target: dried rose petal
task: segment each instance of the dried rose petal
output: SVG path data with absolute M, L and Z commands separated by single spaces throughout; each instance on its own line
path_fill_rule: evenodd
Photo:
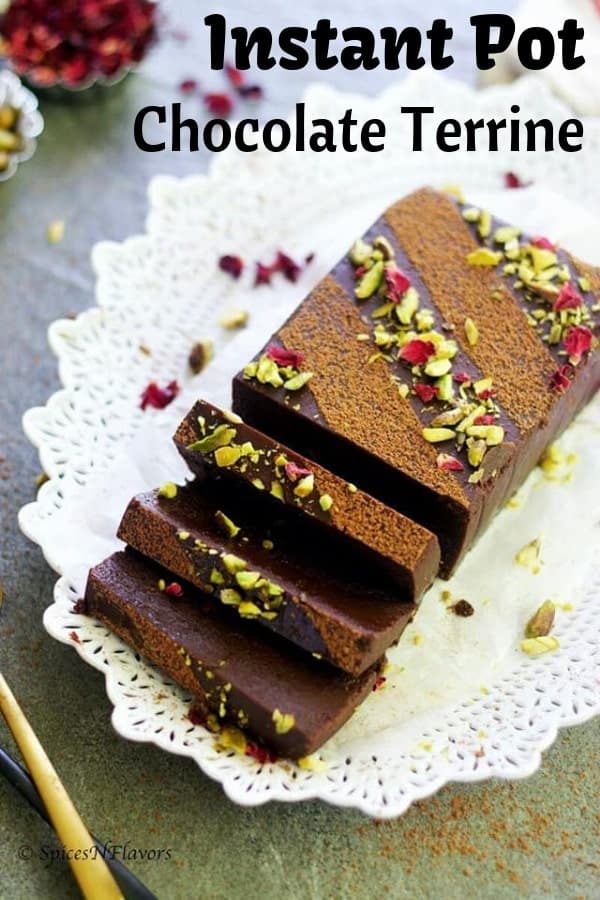
M 436 462 L 439 469 L 447 471 L 463 471 L 464 467 L 463 463 L 455 457 L 446 453 L 438 454 Z
M 399 352 L 398 357 L 413 365 L 421 365 L 426 363 L 435 353 L 435 347 L 433 343 L 429 341 L 425 341 L 418 339 L 413 339 L 406 344 Z
M 285 367 L 289 366 L 298 370 L 303 365 L 305 358 L 305 354 L 291 349 L 287 349 L 274 345 L 270 345 L 266 351 L 266 355 L 280 366 Z
M 191 707 L 188 712 L 187 715 L 188 720 L 194 725 L 204 727 L 206 727 L 206 719 L 204 715 L 195 707 Z
M 230 95 L 223 92 L 215 92 L 205 94 L 203 99 L 208 111 L 213 115 L 222 118 L 226 118 L 232 113 L 234 105 Z
M 397 266 L 392 264 L 385 267 L 384 271 L 387 288 L 387 297 L 391 302 L 396 303 L 400 301 L 411 285 L 409 277 Z
M 109 76 L 140 61 L 156 35 L 157 5 L 151 0 L 61 0 L 60 4 L 46 0 L 12 0 L 1 20 L 4 51 L 11 59 L 13 68 L 41 85 L 51 85 L 61 81 L 70 85 L 76 85 L 100 75 Z
M 299 479 L 310 476 L 312 473 L 308 470 L 299 466 L 291 461 L 286 463 L 284 468 L 287 478 L 294 483 L 298 481 Z
M 310 265 L 313 261 L 315 257 L 315 253 L 311 251 L 305 258 L 305 265 Z
M 372 689 L 374 692 L 381 689 L 385 684 L 387 680 L 386 676 L 380 675 L 376 680 L 374 684 Z
M 199 82 L 195 79 L 189 78 L 181 81 L 179 85 L 179 89 L 182 93 L 186 94 L 190 94 L 196 92 L 199 88 Z
M 180 388 L 177 381 L 173 380 L 163 388 L 159 386 L 156 382 L 150 382 L 142 393 L 140 401 L 140 408 L 145 411 L 148 406 L 157 409 L 162 409 L 168 406 L 178 395 Z
M 552 251 L 556 251 L 556 245 L 551 242 L 548 238 L 539 236 L 532 239 L 530 243 L 534 246 L 538 248 L 547 250 Z
M 356 280 L 360 280 L 367 270 L 365 265 L 356 268 L 354 272 L 354 276 Z
M 239 278 L 244 268 L 244 261 L 240 256 L 232 255 L 225 255 L 219 258 L 218 265 L 220 269 L 230 275 L 235 279 Z
M 574 371 L 571 365 L 565 364 L 558 369 L 552 376 L 550 383 L 551 388 L 558 393 L 562 393 L 567 390 L 570 386 Z
M 472 380 L 471 376 L 464 372 L 458 372 L 453 375 L 454 382 L 455 381 L 458 383 L 462 383 L 462 384 L 471 382 Z
M 494 388 L 490 388 L 480 391 L 477 395 L 477 397 L 482 400 L 485 401 L 495 396 L 496 392 Z
M 245 77 L 243 73 L 237 69 L 232 64 L 226 63 L 224 69 L 226 76 L 231 86 L 235 89 L 241 88 L 244 83 Z
M 271 267 L 257 261 L 256 266 L 256 272 L 254 285 L 259 286 L 265 284 L 270 284 L 273 271 Z
M 279 758 L 269 750 L 256 742 L 248 741 L 245 752 L 245 755 L 255 759 L 261 766 L 268 762 L 275 763 Z
M 183 589 L 181 585 L 177 582 L 172 582 L 165 587 L 165 593 L 169 596 L 177 598 L 183 596 Z
M 577 326 L 569 329 L 564 340 L 564 346 L 569 356 L 569 361 L 573 366 L 577 366 L 580 362 L 584 354 L 590 351 L 592 344 L 593 336 L 591 331 L 586 326 Z
M 415 393 L 423 403 L 430 403 L 437 397 L 439 392 L 436 386 L 423 383 L 416 383 L 414 386 L 414 391 Z
M 571 282 L 567 282 L 562 288 L 553 306 L 553 310 L 557 312 L 568 309 L 578 309 L 583 303 L 583 298 Z
M 507 172 L 504 176 L 505 187 L 509 189 L 517 189 L 526 187 L 532 183 L 530 182 L 524 182 L 516 173 L 512 172 Z
M 276 259 L 272 269 L 275 271 L 280 271 L 286 279 L 292 282 L 296 282 L 301 273 L 301 267 L 288 255 L 279 250 Z
M 473 425 L 490 425 L 494 424 L 496 420 L 494 415 L 490 414 L 487 414 L 476 417 L 473 421 Z M 483 397 L 481 399 L 488 399 Z M 479 396 L 481 397 L 481 393 Z
M 72 630 L 69 634 L 69 636 L 73 642 L 77 643 L 81 643 L 80 638 L 77 632 Z
M 246 100 L 257 101 L 262 100 L 264 93 L 262 88 L 258 85 L 243 85 L 237 89 L 237 93 Z

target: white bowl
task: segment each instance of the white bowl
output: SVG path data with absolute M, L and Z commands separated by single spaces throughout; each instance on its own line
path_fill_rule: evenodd
M 38 108 L 38 101 L 34 94 L 24 86 L 14 73 L 6 69 L 0 71 L 0 106 L 7 104 L 19 110 L 18 130 L 22 140 L 22 149 L 9 155 L 9 163 L 7 168 L 0 172 L 0 182 L 8 180 L 16 171 L 19 164 L 31 158 L 35 151 L 37 144 L 37 138 L 43 132 L 44 122 Z

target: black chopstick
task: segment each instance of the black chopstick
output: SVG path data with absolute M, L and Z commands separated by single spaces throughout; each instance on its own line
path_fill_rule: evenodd
M 25 797 L 30 804 L 45 821 L 50 824 L 44 805 L 28 772 L 0 746 L 0 771 L 20 794 Z M 134 874 L 119 860 L 111 857 L 111 853 L 102 842 L 92 835 L 94 841 L 122 891 L 126 900 L 157 900 L 156 896 L 136 878 Z

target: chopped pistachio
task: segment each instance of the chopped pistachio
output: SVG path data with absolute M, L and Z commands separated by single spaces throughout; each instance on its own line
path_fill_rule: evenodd
M 493 251 L 486 247 L 480 247 L 467 255 L 467 263 L 470 265 L 480 267 L 493 267 L 498 265 L 502 258 L 502 253 Z
M 304 498 L 308 497 L 312 492 L 314 488 L 314 475 L 311 473 L 298 481 L 294 489 L 294 493 L 297 497 Z
M 475 323 L 471 318 L 467 317 L 465 320 L 464 325 L 465 332 L 469 346 L 473 347 L 478 343 L 479 337 L 479 331 Z
M 196 342 L 193 346 L 188 357 L 188 364 L 192 373 L 196 375 L 203 371 L 203 370 L 213 358 L 214 354 L 214 344 L 212 340 L 207 339 Z
M 241 730 L 233 726 L 224 726 L 219 733 L 217 740 L 217 747 L 227 750 L 231 749 L 241 754 L 245 754 L 248 744 L 246 737 Z
M 243 372 L 245 378 L 253 378 L 257 376 L 258 363 L 254 361 L 249 363 L 244 367 Z
M 214 429 L 212 433 L 201 439 L 187 446 L 188 450 L 205 454 L 212 452 L 220 448 L 231 444 L 237 433 L 235 428 L 222 424 Z
M 437 378 L 447 374 L 452 369 L 452 362 L 448 359 L 434 359 L 426 364 L 424 370 L 425 374 L 433 378 Z
M 347 488 L 350 493 L 356 493 L 358 489 L 356 485 L 352 483 L 347 483 Z
M 282 486 L 279 481 L 273 480 L 271 486 L 270 494 L 280 501 L 284 501 L 284 491 Z
M 491 214 L 488 210 L 483 210 L 480 215 L 477 227 L 477 231 L 482 239 L 486 239 L 490 235 L 491 231 L 492 219 Z
M 321 508 L 324 512 L 328 512 L 333 505 L 333 500 L 331 496 L 327 494 L 323 494 L 319 500 L 319 504 Z
M 523 639 L 520 643 L 521 650 L 530 656 L 536 656 L 559 649 L 560 645 L 559 640 L 554 635 L 543 636 Z
M 221 572 L 217 569 L 213 568 L 211 572 L 210 579 L 210 583 L 214 585 L 221 585 L 225 583 L 225 580 Z
M 466 428 L 466 434 L 471 437 L 485 440 L 487 446 L 495 446 L 501 444 L 504 439 L 504 430 L 502 426 L 492 425 L 472 425 Z
M 260 577 L 260 573 L 258 572 L 244 570 L 242 571 L 238 571 L 235 576 L 238 586 L 245 591 L 252 590 L 256 585 Z
M 442 189 L 447 195 L 455 197 L 459 203 L 464 203 L 464 194 L 462 189 L 459 185 L 449 184 L 450 185 L 445 185 Z
M 491 390 L 493 383 L 493 379 L 488 377 L 489 378 L 484 378 L 474 382 L 473 384 L 473 388 L 475 392 L 478 396 L 485 391 Z
M 532 261 L 534 271 L 536 275 L 551 266 L 555 266 L 557 262 L 557 256 L 555 252 L 546 249 L 533 246 L 529 246 L 527 251 Z
M 435 321 L 434 316 L 432 311 L 427 309 L 420 309 L 415 314 L 415 323 L 418 331 L 432 330 Z
M 286 713 L 282 713 L 279 709 L 275 709 L 272 715 L 272 719 L 275 725 L 275 732 L 280 735 L 285 734 L 293 728 L 295 724 L 295 718 L 293 714 Z
M 54 220 L 48 225 L 47 232 L 47 239 L 50 244 L 56 244 L 62 241 L 65 231 L 65 224 L 64 220 Z
M 286 391 L 295 391 L 300 389 L 306 385 L 306 384 L 313 376 L 313 372 L 302 372 L 304 373 L 299 373 L 286 380 L 283 386 Z
M 234 309 L 222 314 L 219 320 L 219 324 L 224 328 L 228 330 L 232 330 L 245 327 L 248 321 L 249 315 L 248 311 L 240 309 Z
M 178 488 L 176 484 L 172 482 L 166 482 L 160 487 L 158 491 L 158 495 L 166 499 L 173 499 L 177 496 Z
M 233 554 L 228 553 L 224 553 L 221 558 L 224 565 L 229 574 L 234 575 L 241 571 L 246 569 L 246 562 L 242 559 Z
M 428 427 L 422 429 L 422 434 L 426 441 L 430 443 L 437 443 L 453 439 L 455 436 L 455 432 L 447 428 L 437 427 Z
M 515 562 L 520 565 L 530 569 L 536 574 L 540 571 L 541 538 L 538 537 L 527 544 L 519 550 L 515 556 Z
M 384 265 L 382 261 L 377 261 L 374 266 L 363 275 L 355 289 L 355 296 L 359 299 L 367 299 L 373 295 L 380 286 L 383 276 Z
M 384 236 L 380 235 L 374 239 L 373 244 L 374 248 L 382 253 L 384 260 L 391 260 L 395 257 L 394 251 L 388 239 Z
M 274 548 L 274 544 L 272 540 L 268 539 L 264 539 L 262 542 L 262 547 L 267 550 L 273 550 Z
M 325 771 L 328 769 L 328 765 L 324 760 L 314 755 L 302 757 L 297 760 L 297 764 L 300 769 L 317 773 Z
M 219 509 L 215 514 L 215 519 L 221 531 L 231 538 L 237 537 L 241 529 L 224 513 Z
M 525 630 L 525 638 L 537 638 L 546 636 L 550 634 L 554 623 L 556 608 L 554 603 L 550 600 L 546 600 L 537 610 L 527 623 Z
M 469 207 L 471 208 L 464 209 L 462 214 L 465 221 L 470 223 L 474 223 L 478 221 L 480 216 L 481 212 L 480 210 L 474 207 Z
M 220 599 L 223 604 L 228 605 L 238 606 L 242 602 L 242 598 L 238 591 L 231 588 L 225 588 L 220 591 Z
M 370 258 L 373 251 L 373 247 L 360 238 L 353 245 L 349 254 L 351 262 L 357 267 L 364 265 Z
M 239 614 L 244 618 L 255 618 L 262 615 L 266 615 L 262 611 L 256 604 L 251 601 L 246 600 L 242 600 L 238 607 Z
M 158 580 L 157 585 L 159 590 L 161 591 L 165 591 L 166 587 L 166 581 L 162 578 Z
M 187 531 L 181 530 L 177 532 L 177 536 L 179 540 L 183 541 L 187 541 L 190 537 L 190 533 Z
M 263 384 L 269 384 L 277 389 L 282 386 L 284 381 L 279 372 L 279 368 L 275 362 L 264 354 L 259 360 L 256 372 L 256 379 Z
M 406 399 L 410 392 L 410 387 L 406 384 L 398 384 L 398 393 L 402 399 Z
M 441 401 L 450 402 L 454 396 L 454 386 L 451 374 L 447 374 L 437 379 L 436 386 L 438 390 L 438 397 Z
M 592 287 L 590 279 L 586 276 L 580 276 L 578 279 L 578 283 L 580 288 L 582 292 L 586 293 L 591 291 Z
M 508 226 L 502 226 L 497 229 L 494 234 L 494 242 L 504 245 L 520 236 L 521 232 L 519 228 Z
M 471 438 L 467 441 L 467 454 L 469 463 L 472 467 L 476 468 L 480 466 L 487 450 L 487 446 L 485 440 L 478 440 Z
M 399 303 L 395 305 L 395 314 L 400 323 L 405 325 L 409 325 L 414 315 L 417 313 L 420 301 L 418 293 L 415 288 L 411 286 L 407 290 Z
M 214 451 L 214 458 L 218 467 L 228 467 L 233 465 L 241 458 L 241 451 L 240 447 L 230 446 L 223 446 Z
M 430 424 L 433 428 L 452 426 L 456 425 L 464 416 L 463 410 L 459 407 L 455 407 L 455 408 L 447 410 L 441 413 L 432 420 Z

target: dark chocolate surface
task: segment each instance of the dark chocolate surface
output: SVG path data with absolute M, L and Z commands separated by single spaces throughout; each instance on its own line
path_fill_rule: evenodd
M 400 635 L 413 616 L 415 608 L 412 603 L 403 602 L 397 588 L 385 588 L 372 580 L 371 573 L 354 565 L 352 558 L 333 557 L 323 541 L 311 545 L 310 520 L 304 533 L 281 509 L 282 517 L 276 520 L 255 501 L 255 491 L 242 485 L 242 489 L 221 482 L 203 481 L 180 488 L 173 499 L 161 498 L 156 492 L 141 495 L 131 500 L 119 530 L 119 537 L 141 553 L 164 566 L 175 575 L 211 593 L 211 603 L 231 605 L 231 589 L 237 592 L 236 606 L 239 615 L 269 629 L 294 644 L 355 675 L 372 665 Z M 257 573 L 280 591 L 280 596 L 271 599 L 259 586 L 244 591 L 226 564 L 225 553 L 242 560 L 246 571 Z M 225 513 L 241 530 L 235 537 L 228 537 L 217 524 L 215 514 L 219 511 Z M 273 549 L 264 549 L 264 539 L 273 543 Z
M 361 491 L 343 479 L 242 422 L 232 423 L 230 416 L 205 401 L 198 401 L 179 427 L 174 440 L 180 452 L 198 478 L 207 475 L 253 486 L 256 492 L 256 503 L 267 504 L 274 517 L 281 515 L 281 503 L 296 516 L 308 516 L 315 521 L 315 541 L 324 530 L 331 537 L 341 537 L 339 553 L 360 554 L 367 565 L 383 567 L 400 587 L 408 600 L 418 599 L 436 575 L 439 565 L 439 547 L 434 535 L 421 526 Z M 229 445 L 237 448 L 249 441 L 256 453 L 243 455 L 231 465 L 219 466 L 214 453 L 193 449 L 195 444 L 220 427 L 235 428 L 235 435 Z M 296 471 L 313 475 L 314 487 L 307 497 L 298 497 L 296 490 L 300 478 Z
M 170 599 L 157 587 L 159 579 L 169 579 L 169 573 L 130 551 L 115 554 L 90 571 L 84 604 L 86 612 L 101 621 L 150 661 L 158 665 L 183 687 L 193 693 L 205 715 L 216 717 L 219 722 L 236 724 L 280 754 L 295 758 L 310 754 L 335 733 L 370 692 L 380 671 L 378 664 L 356 679 L 315 661 L 290 647 L 271 641 L 262 633 L 226 613 L 200 592 L 190 588 L 183 599 Z M 293 717 L 293 725 L 284 733 L 278 733 L 274 716 L 276 710 L 283 715 Z
M 549 385 L 560 360 L 530 325 L 525 312 L 495 269 L 470 267 L 465 257 L 480 245 L 456 205 L 444 195 L 423 189 L 396 204 L 367 232 L 368 239 L 383 233 L 394 246 L 398 262 L 419 290 L 423 307 L 431 310 L 438 328 L 441 320 L 460 347 L 455 368 L 475 377 L 492 377 L 497 397 L 497 422 L 506 431 L 503 443 L 487 450 L 484 478 L 477 484 L 468 483 L 469 472 L 440 471 L 436 464 L 437 453 L 449 445 L 431 445 L 420 435 L 434 413 L 411 395 L 401 401 L 391 377 L 403 379 L 399 362 L 379 358 L 370 364 L 374 343 L 357 341 L 357 335 L 369 330 L 371 299 L 359 303 L 354 296 L 353 266 L 344 258 L 307 298 L 269 342 L 306 355 L 306 368 L 315 374 L 302 390 L 290 393 L 239 375 L 234 379 L 234 408 L 243 418 L 327 466 L 435 532 L 442 546 L 442 574 L 448 575 L 495 512 L 518 487 L 546 448 L 597 390 L 600 380 L 600 354 L 592 353 L 575 369 L 569 390 L 559 395 Z M 468 316 L 475 318 L 481 335 L 475 347 L 468 343 L 462 326 Z M 410 384 L 410 368 L 403 368 Z

